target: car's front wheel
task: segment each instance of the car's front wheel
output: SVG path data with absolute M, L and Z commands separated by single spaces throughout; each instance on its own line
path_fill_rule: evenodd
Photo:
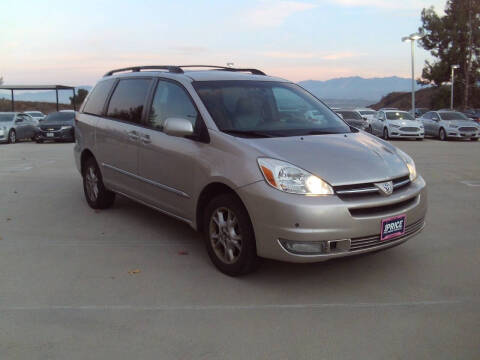
M 389 139 L 388 130 L 387 128 L 384 128 L 383 133 L 383 138 L 384 140 L 388 140 Z
M 205 241 L 208 254 L 211 260 L 218 269 L 224 273 L 231 276 L 239 276 L 250 272 L 254 270 L 258 263 L 258 258 L 256 252 L 256 243 L 253 228 L 247 211 L 240 200 L 233 194 L 222 194 L 212 199 L 208 205 L 204 214 L 204 221 L 203 225 Z
M 9 132 L 8 137 L 8 143 L 12 144 L 16 142 L 17 138 L 16 139 L 16 134 L 15 130 L 11 129 Z
M 85 196 L 88 203 L 93 209 L 103 209 L 111 207 L 113 205 L 115 198 L 115 193 L 107 189 L 104 185 L 101 173 L 95 160 L 92 156 L 86 162 L 83 172 L 83 184 Z
M 441 141 L 445 141 L 447 140 L 447 136 L 445 131 L 442 127 L 439 131 L 439 138 Z

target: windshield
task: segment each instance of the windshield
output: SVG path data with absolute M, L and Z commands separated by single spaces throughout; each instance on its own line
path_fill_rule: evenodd
M 335 111 L 338 113 L 342 115 L 344 119 L 348 119 L 363 120 L 363 119 L 360 114 L 354 111 L 344 111 L 340 110 L 342 111 Z
M 461 113 L 457 112 L 441 112 L 440 115 L 442 120 L 470 120 L 467 116 Z
M 196 90 L 219 129 L 222 131 L 236 135 L 269 137 L 276 136 L 293 136 L 314 134 L 347 133 L 353 131 L 339 117 L 326 106 L 302 88 L 294 84 L 288 83 L 265 81 L 203 81 L 193 83 Z
M 363 110 L 358 112 L 362 115 L 375 115 L 376 113 L 376 111 L 369 110 L 365 111 Z
M 49 114 L 45 117 L 44 122 L 56 122 L 73 121 L 74 119 L 75 114 L 72 112 L 57 112 Z
M 398 111 L 399 112 L 395 112 L 391 111 L 393 112 L 386 112 L 386 116 L 388 120 L 414 120 L 414 119 L 410 114 L 406 112 L 402 112 Z
M 28 114 L 34 117 L 43 117 L 44 115 L 40 112 L 26 112 L 26 114 Z
M 0 114 L 0 122 L 9 122 L 13 120 L 14 116 L 14 114 Z

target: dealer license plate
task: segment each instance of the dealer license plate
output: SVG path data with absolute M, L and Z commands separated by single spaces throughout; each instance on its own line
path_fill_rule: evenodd
M 380 240 L 383 241 L 397 237 L 402 235 L 405 233 L 406 215 L 398 215 L 393 217 L 382 220 L 381 229 L 381 236 Z

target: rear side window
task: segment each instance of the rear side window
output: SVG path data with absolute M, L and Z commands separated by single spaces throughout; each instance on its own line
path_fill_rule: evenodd
M 107 116 L 110 117 L 134 123 L 141 123 L 142 114 L 151 81 L 150 79 L 125 79 L 120 80 L 112 96 L 108 107 Z
M 147 126 L 157 129 L 162 130 L 166 119 L 172 117 L 183 118 L 189 120 L 194 128 L 198 113 L 190 98 L 184 89 L 180 86 L 171 82 L 165 81 L 159 81 L 147 121 Z
M 99 82 L 88 97 L 87 102 L 83 110 L 83 112 L 95 115 L 102 115 L 104 105 L 115 79 L 110 79 Z

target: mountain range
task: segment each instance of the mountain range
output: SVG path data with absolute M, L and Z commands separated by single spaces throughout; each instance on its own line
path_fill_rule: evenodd
M 300 81 L 299 84 L 331 106 L 366 106 L 377 102 L 384 96 L 392 92 L 407 92 L 411 90 L 411 79 L 398 77 L 397 76 L 378 78 L 364 78 L 357 76 L 350 77 L 336 78 L 324 81 L 314 80 L 310 80 Z M 45 91 L 35 92 L 15 92 L 15 99 L 25 101 L 36 101 L 55 102 L 55 91 Z M 71 95 L 71 91 L 64 90 L 59 92 L 59 101 L 62 103 L 70 103 L 69 98 Z M 0 98 L 10 99 L 10 92 L 0 91 Z M 76 90 L 80 89 L 91 90 L 93 86 L 85 85 L 76 87 Z M 416 85 L 419 90 L 420 86 Z
M 357 76 L 338 78 L 324 81 L 311 80 L 301 81 L 298 83 L 319 98 L 329 103 L 341 100 L 345 102 L 353 101 L 367 104 L 371 104 L 379 101 L 384 96 L 392 92 L 404 92 L 411 91 L 411 79 L 398 77 L 397 76 L 378 78 L 364 78 Z M 417 84 L 416 89 L 420 88 Z

